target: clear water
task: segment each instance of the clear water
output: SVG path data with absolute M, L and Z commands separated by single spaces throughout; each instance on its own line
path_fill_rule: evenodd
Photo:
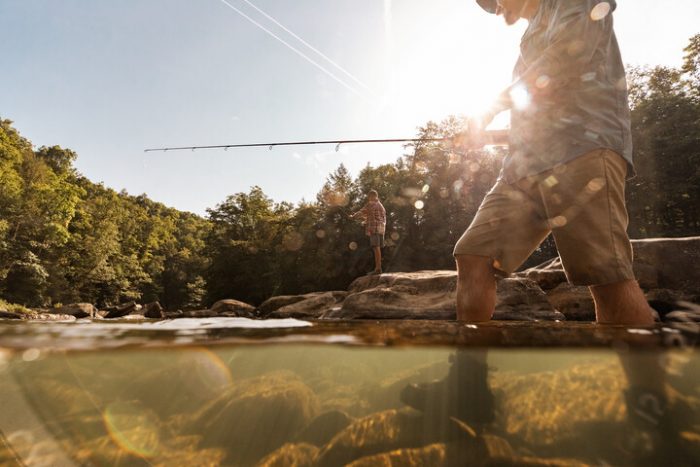
M 110 466 L 321 465 L 697 465 L 700 458 L 700 358 L 687 339 L 688 334 L 669 328 L 650 330 L 562 325 L 507 324 L 472 327 L 453 323 L 381 322 L 312 325 L 292 320 L 260 325 L 240 319 L 190 322 L 176 321 L 152 325 L 128 323 L 17 324 L 0 327 L 0 465 L 58 466 L 91 465 Z M 456 381 L 428 387 L 421 410 L 410 408 L 400 398 L 408 384 L 438 380 Z M 653 391 L 641 391 L 629 400 L 624 396 L 630 387 L 665 387 L 666 401 Z M 525 347 L 518 339 L 533 343 Z

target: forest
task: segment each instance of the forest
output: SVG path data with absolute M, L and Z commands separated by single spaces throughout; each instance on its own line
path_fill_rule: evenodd
M 393 164 L 365 167 L 354 179 L 343 165 L 329 175 L 314 200 L 297 204 L 273 201 L 258 187 L 228 196 L 204 217 L 170 208 L 143 195 L 136 196 L 91 182 L 74 168 L 77 153 L 59 146 L 34 148 L 7 119 L 0 118 L 0 300 L 31 307 L 48 307 L 77 302 L 107 306 L 129 301 L 150 302 L 158 300 L 168 310 L 204 308 L 220 298 L 235 298 L 255 305 L 273 295 L 342 289 L 371 268 L 371 254 L 362 226 L 347 216 L 362 206 L 367 190 L 376 189 L 387 211 L 387 245 L 384 249 L 386 271 L 453 269 L 452 246 L 469 224 L 486 192 L 497 178 L 503 153 L 492 149 L 458 153 L 441 143 L 420 142 L 406 147 Z M 627 192 L 631 238 L 692 236 L 700 232 L 700 33 L 689 40 L 682 67 L 638 67 L 629 69 L 630 101 L 635 149 L 636 176 L 628 181 Z M 418 128 L 418 138 L 449 137 L 459 132 L 465 122 L 456 116 L 438 123 L 430 122 Z M 530 266 L 556 255 L 550 239 L 531 257 Z

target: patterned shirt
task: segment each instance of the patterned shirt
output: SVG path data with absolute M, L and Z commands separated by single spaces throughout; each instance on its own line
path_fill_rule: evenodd
M 365 229 L 367 235 L 380 234 L 385 234 L 386 218 L 386 212 L 384 206 L 378 201 L 370 201 L 362 208 L 361 212 L 363 212 L 365 216 L 366 227 Z
M 632 148 L 626 76 L 613 26 L 612 13 L 617 6 L 615 1 L 583 0 L 542 0 L 521 41 L 521 53 L 514 70 L 514 83 L 511 94 L 512 106 L 511 114 L 510 155 L 505 159 L 501 177 L 511 183 L 528 176 L 538 174 L 596 149 L 607 148 L 619 153 L 632 167 Z M 517 98 L 520 93 L 524 100 Z

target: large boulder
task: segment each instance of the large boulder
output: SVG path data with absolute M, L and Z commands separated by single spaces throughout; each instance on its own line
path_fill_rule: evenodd
M 148 304 L 144 305 L 143 310 L 143 316 L 147 318 L 157 319 L 161 319 L 165 317 L 165 313 L 160 303 L 156 301 Z
M 679 290 L 693 294 L 700 294 L 700 247 L 700 237 L 689 237 L 685 238 L 665 238 L 636 240 L 632 241 L 635 256 L 634 261 L 635 273 L 643 289 L 656 289 L 656 288 Z
M 349 288 L 350 293 L 345 299 L 341 308 L 330 311 L 323 317 L 345 319 L 422 319 L 453 320 L 456 316 L 456 291 L 457 273 L 453 271 L 420 271 L 407 273 L 393 273 L 362 277 L 354 281 Z M 493 319 L 563 319 L 562 315 L 554 312 L 544 293 L 535 282 L 521 277 L 498 280 L 496 312 Z
M 688 237 L 684 238 L 663 238 L 631 240 L 634 252 L 634 261 L 633 265 L 636 278 L 644 290 L 659 289 L 667 289 L 681 291 L 687 294 L 700 294 L 700 270 L 697 266 L 700 262 L 700 237 Z M 553 289 L 566 280 L 560 258 L 555 258 L 543 264 L 517 274 L 536 281 L 545 290 Z
M 335 309 L 340 309 L 339 303 L 342 303 L 348 292 L 338 292 L 330 292 L 310 294 L 305 299 L 289 304 L 269 313 L 266 317 L 271 318 L 285 318 L 312 319 L 321 318 L 327 313 Z
M 49 313 L 67 315 L 71 315 L 78 319 L 88 317 L 92 318 L 96 316 L 97 311 L 96 307 L 90 303 L 75 303 L 48 310 Z
M 224 299 L 216 302 L 211 306 L 210 310 L 217 316 L 233 317 L 256 318 L 255 309 L 252 305 L 233 299 Z

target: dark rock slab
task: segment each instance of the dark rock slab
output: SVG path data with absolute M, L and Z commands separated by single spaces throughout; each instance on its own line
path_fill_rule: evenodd
M 340 305 L 347 295 L 347 292 L 335 291 L 330 292 L 310 294 L 305 299 L 282 307 L 269 313 L 266 317 L 271 318 L 280 318 L 315 319 L 324 317 L 328 313 L 336 309 L 340 309 Z
M 109 319 L 120 318 L 135 312 L 139 309 L 138 305 L 133 301 L 118 306 L 109 308 L 104 311 L 108 311 L 104 316 L 105 319 Z
M 49 313 L 57 314 L 70 315 L 75 317 L 79 319 L 88 317 L 93 318 L 97 313 L 97 309 L 93 304 L 89 303 L 75 303 L 48 310 Z
M 665 238 L 639 239 L 631 241 L 634 252 L 634 260 L 633 264 L 635 275 L 641 287 L 646 290 L 655 289 L 664 289 L 679 290 L 691 294 L 700 294 L 700 244 L 700 237 L 687 237 L 685 238 Z M 567 281 L 559 258 L 555 258 L 536 267 L 524 271 L 517 274 L 536 281 L 545 291 Z
M 211 306 L 210 310 L 219 316 L 233 317 L 256 318 L 255 308 L 252 305 L 233 299 L 224 299 L 218 301 Z
M 11 312 L 4 310 L 0 310 L 0 319 L 22 319 L 22 315 L 18 313 Z
M 153 302 L 148 304 L 144 305 L 143 309 L 143 313 L 144 317 L 148 318 L 159 319 L 165 318 L 165 313 L 162 307 L 159 302 Z

